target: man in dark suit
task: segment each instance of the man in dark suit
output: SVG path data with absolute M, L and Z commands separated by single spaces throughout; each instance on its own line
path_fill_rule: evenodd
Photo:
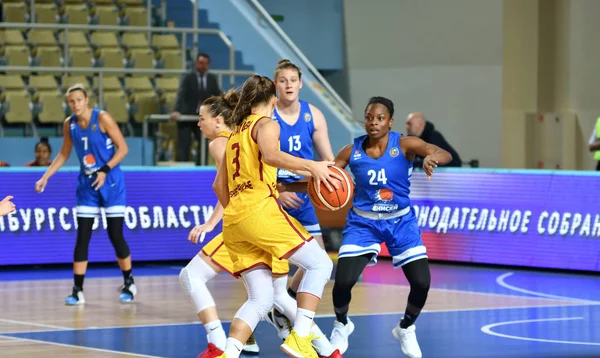
M 186 115 L 198 115 L 200 106 L 204 100 L 212 96 L 221 94 L 221 90 L 218 81 L 217 76 L 208 72 L 210 65 L 210 56 L 204 53 L 199 53 L 196 58 L 194 71 L 183 75 L 181 78 L 177 94 L 174 112 L 171 113 L 171 119 L 176 120 L 181 114 Z M 177 121 L 177 161 L 190 161 L 191 134 L 200 142 L 200 138 L 201 134 L 196 121 Z M 196 164 L 199 164 L 199 157 Z
M 433 144 L 449 152 L 452 156 L 453 160 L 445 165 L 447 167 L 462 167 L 462 162 L 459 155 L 455 149 L 449 144 L 441 133 L 435 129 L 435 127 L 431 122 L 427 121 L 422 113 L 418 112 L 409 114 L 409 115 L 406 121 L 406 125 L 407 135 L 412 136 L 416 136 L 428 143 Z M 423 158 L 416 155 L 414 162 L 413 167 L 418 168 L 422 167 Z

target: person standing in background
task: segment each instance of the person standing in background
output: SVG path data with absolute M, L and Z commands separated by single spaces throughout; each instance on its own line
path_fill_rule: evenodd
M 600 171 L 600 136 L 599 138 L 600 132 L 600 117 L 598 117 L 596 121 L 594 129 L 589 141 L 589 150 L 594 153 L 594 158 L 597 162 L 596 169 L 598 171 Z
M 426 142 L 434 145 L 450 153 L 452 157 L 452 161 L 442 166 L 449 167 L 462 167 L 462 162 L 456 150 L 448 143 L 444 137 L 435 127 L 432 123 L 426 120 L 423 113 L 418 112 L 408 114 L 406 122 L 407 136 L 416 136 Z M 423 158 L 417 155 L 414 161 L 414 168 L 421 168 L 423 163 Z
M 181 77 L 180 84 L 178 89 L 174 111 L 170 115 L 171 120 L 177 120 L 180 115 L 198 115 L 200 107 L 203 101 L 212 96 L 217 96 L 221 94 L 221 90 L 218 81 L 217 76 L 208 72 L 210 65 L 210 58 L 208 54 L 200 53 L 196 58 L 194 70 L 192 72 L 185 74 Z M 190 149 L 192 144 L 190 135 L 193 134 L 196 140 L 200 141 L 200 132 L 195 121 L 177 121 L 177 149 L 176 160 L 180 162 L 190 161 Z M 198 165 L 201 158 L 197 158 Z

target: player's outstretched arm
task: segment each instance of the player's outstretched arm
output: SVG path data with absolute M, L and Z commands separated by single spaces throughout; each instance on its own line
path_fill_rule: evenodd
M 335 165 L 336 166 L 343 169 L 347 166 L 349 162 L 352 149 L 353 145 L 347 145 L 339 151 L 334 161 Z M 278 187 L 278 191 L 283 192 L 287 191 L 292 192 L 307 192 L 307 181 L 303 179 L 303 180 L 291 183 L 285 184 L 279 183 L 277 187 Z
M 426 142 L 417 137 L 410 136 L 412 137 L 402 137 L 400 140 L 400 145 L 404 153 L 414 153 L 420 156 L 424 157 L 423 164 L 423 168 L 429 180 L 434 172 L 433 168 L 437 167 L 439 164 L 443 165 L 452 161 L 452 155 L 447 151 L 442 149 L 435 145 Z
M 331 171 L 327 168 L 335 163 L 324 161 L 319 162 L 302 159 L 280 151 L 279 144 L 280 127 L 277 122 L 270 120 L 260 120 L 254 125 L 252 136 L 256 139 L 262 155 L 263 161 L 268 165 L 293 171 L 301 171 L 310 173 L 314 180 L 317 187 L 323 182 L 329 191 L 333 191 L 333 187 L 338 188 L 337 181 L 343 179 Z
M 218 137 L 210 142 L 208 148 L 211 155 L 215 161 L 217 170 L 221 167 L 221 163 L 225 161 L 226 151 L 227 138 L 223 137 Z M 207 224 L 214 228 L 222 218 L 224 213 L 224 207 L 222 206 L 220 201 L 218 201 L 213 212 L 211 216 L 207 221 Z
M 194 244 L 203 243 L 206 233 L 212 232 L 224 215 L 224 208 L 220 201 L 217 201 L 213 212 L 208 220 L 203 224 L 195 226 L 190 232 L 188 236 L 188 240 Z M 219 137 L 210 142 L 208 146 L 209 152 L 215 161 L 217 169 L 220 167 L 220 163 L 224 161 L 226 149 L 227 138 Z
M 111 168 L 111 169 L 118 165 L 125 157 L 128 153 L 128 147 L 126 142 L 117 124 L 112 117 L 108 112 L 102 111 L 98 117 L 99 122 L 102 128 L 104 129 L 111 139 L 113 143 L 117 148 L 117 150 L 112 158 L 105 164 Z
M 61 149 L 59 153 L 48 168 L 42 177 L 35 185 L 35 189 L 37 193 L 43 192 L 49 178 L 53 176 L 64 164 L 68 159 L 72 151 L 73 144 L 72 139 L 70 135 L 70 118 L 66 118 L 63 124 L 63 141 Z

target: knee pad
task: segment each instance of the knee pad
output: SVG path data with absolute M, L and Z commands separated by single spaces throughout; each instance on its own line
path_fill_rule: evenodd
M 210 266 L 199 257 L 195 256 L 193 260 L 185 267 L 180 272 L 179 277 L 179 281 L 183 289 L 191 298 L 196 308 L 197 312 L 199 312 L 216 305 L 205 283 L 217 274 Z
M 311 294 L 320 298 L 326 284 L 330 279 L 333 268 L 333 263 L 325 251 L 321 249 L 315 241 L 312 241 L 306 245 L 306 250 L 302 252 L 296 252 L 303 256 L 300 258 L 302 262 L 299 266 L 303 268 L 305 273 L 297 291 Z
M 263 292 L 251 296 L 248 299 L 236 314 L 235 317 L 244 321 L 253 329 L 255 328 L 258 323 L 266 318 L 269 311 L 273 308 L 274 302 L 274 295 L 272 290 L 264 290 Z

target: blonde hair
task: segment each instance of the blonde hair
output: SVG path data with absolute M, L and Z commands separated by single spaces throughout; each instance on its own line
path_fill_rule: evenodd
M 82 91 L 85 97 L 87 98 L 87 91 L 84 85 L 80 83 L 78 83 L 74 85 L 67 89 L 66 93 L 66 97 L 67 96 L 76 91 Z

